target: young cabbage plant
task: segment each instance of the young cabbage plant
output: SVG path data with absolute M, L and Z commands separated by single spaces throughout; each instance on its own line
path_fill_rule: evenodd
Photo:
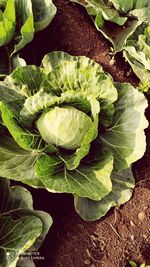
M 114 83 L 110 75 L 104 72 L 101 66 L 97 63 L 84 56 L 76 57 L 63 52 L 53 52 L 45 56 L 40 67 L 30 66 L 17 67 L 0 85 L 0 106 L 3 129 L 0 139 L 0 176 L 21 181 L 32 186 L 45 188 L 51 192 L 61 192 L 72 193 L 75 198 L 75 207 L 78 213 L 86 220 L 95 220 L 106 214 L 110 207 L 124 203 L 131 197 L 134 186 L 134 179 L 130 168 L 131 164 L 143 156 L 146 146 L 144 130 L 148 125 L 144 114 L 147 103 L 145 96 L 127 83 Z
M 46 213 L 42 211 L 37 211 L 33 209 L 33 204 L 32 197 L 28 190 L 20 186 L 9 186 L 9 180 L 4 178 L 0 178 L 0 193 L 1 197 L 0 210 L 0 266 L 8 267 L 23 266 L 22 263 L 26 257 L 31 265 L 27 266 L 35 266 L 31 260 L 33 251 L 35 252 L 39 247 L 43 241 L 52 223 L 51 217 Z M 28 252 L 24 252 L 28 250 Z
M 149 93 L 150 83 L 150 27 L 149 23 L 148 25 L 143 24 L 142 26 L 137 29 L 135 33 L 127 43 L 128 44 L 124 48 L 123 54 L 125 58 L 130 65 L 134 73 L 136 74 L 140 81 L 139 90 Z
M 139 0 L 69 0 L 72 2 L 78 3 L 86 8 L 87 12 L 93 20 L 97 29 L 111 42 L 113 46 L 115 51 L 121 51 L 126 43 L 127 39 L 131 36 L 138 26 L 145 22 L 149 21 L 150 15 L 150 1 L 148 0 L 143 1 Z
M 56 8 L 52 1 L 53 0 L 1 0 L 0 3 L 0 47 L 4 46 L 4 51 L 0 51 L 0 74 L 5 74 L 10 73 L 13 68 L 13 62 L 10 56 L 19 51 L 26 45 L 31 42 L 34 36 L 34 33 L 42 30 L 47 27 L 52 20 L 56 13 Z

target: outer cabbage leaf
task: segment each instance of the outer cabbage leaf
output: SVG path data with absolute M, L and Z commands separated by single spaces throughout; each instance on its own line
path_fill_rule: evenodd
M 0 191 L 2 200 L 0 206 L 0 240 L 0 264 L 5 267 L 16 266 L 18 260 L 20 255 L 28 249 L 30 248 L 31 251 L 36 250 L 45 237 L 52 223 L 51 217 L 47 213 L 39 211 L 34 211 L 33 208 L 32 197 L 29 192 L 29 191 L 24 188 L 19 186 L 15 187 L 9 187 L 9 181 L 3 178 L 0 178 Z M 34 246 L 31 248 L 29 247 Z
M 41 137 L 38 133 L 31 133 L 30 131 L 26 131 L 23 129 L 21 127 L 17 122 L 17 118 L 11 110 L 7 105 L 1 102 L 0 108 L 1 110 L 2 119 L 5 125 L 9 130 L 14 139 L 15 140 L 16 140 L 19 145 L 23 148 L 30 151 L 35 150 L 39 150 L 41 147 L 40 143 L 42 142 Z
M 47 156 L 47 154 L 39 156 L 37 161 L 35 167 L 36 172 L 42 182 L 47 189 L 49 191 L 73 193 L 79 196 L 86 197 L 93 199 L 98 200 L 102 198 L 110 192 L 112 188 L 110 177 L 110 173 L 112 172 L 113 166 L 113 158 L 110 152 L 106 151 L 105 154 L 102 154 L 90 163 L 82 162 L 79 167 L 74 170 L 67 170 L 66 166 L 62 164 L 61 160 L 57 158 Z
M 32 96 L 33 95 L 39 91 L 42 86 L 42 83 L 45 81 L 46 77 L 41 68 L 35 66 L 29 65 L 25 66 L 21 66 L 15 69 L 10 75 L 5 78 L 4 83 L 10 88 L 22 95 L 26 97 Z
M 25 97 L 23 95 L 19 94 L 15 91 L 11 89 L 5 84 L 2 82 L 0 82 L 0 101 L 5 102 L 3 103 L 8 103 L 9 101 L 9 103 L 13 102 L 14 103 L 18 103 L 18 104 L 25 100 Z
M 100 1 L 94 0 L 70 0 L 73 2 L 79 3 L 85 7 L 88 13 L 94 21 L 96 27 L 113 45 L 115 51 L 121 51 L 126 43 L 128 39 L 134 32 L 138 26 L 145 22 L 149 21 L 150 13 L 150 1 L 127 1 L 117 0 L 113 1 L 109 0 L 105 1 L 101 0 Z
M 116 173 L 114 171 L 111 176 L 112 184 L 112 191 L 105 197 L 102 200 L 98 201 L 94 201 L 87 198 L 83 198 L 75 196 L 74 200 L 75 208 L 77 212 L 83 219 L 87 221 L 91 221 L 99 219 L 106 214 L 111 207 L 115 206 L 119 206 L 123 204 L 128 201 L 131 197 L 134 186 L 134 178 L 132 172 L 133 171 L 126 169 L 128 170 L 123 170 Z
M 99 142 L 105 147 L 111 150 L 114 156 L 114 170 L 116 171 L 130 167 L 131 164 L 136 161 L 142 157 L 145 151 L 146 147 L 146 138 L 143 130 L 149 125 L 145 117 L 144 113 L 146 108 L 148 104 L 143 94 L 134 89 L 131 85 L 125 83 L 121 84 L 116 82 L 116 86 L 118 90 L 118 98 L 115 104 L 115 111 L 112 124 L 105 132 L 104 134 L 99 137 Z
M 142 29 L 139 29 L 135 35 L 133 35 L 127 44 L 124 48 L 123 54 L 125 58 L 130 65 L 132 69 L 139 79 L 140 79 L 141 83 L 139 87 L 141 91 L 147 92 L 150 86 L 150 26 L 143 25 Z
M 4 129 L 5 128 L 1 128 L 0 149 L 0 175 L 7 178 L 23 182 L 34 187 L 44 187 L 42 183 L 38 177 L 35 171 L 34 166 L 38 156 L 37 152 L 32 153 L 28 151 L 24 150 L 19 146 L 17 144 L 14 140 L 7 135 Z
M 128 13 L 129 11 L 133 9 L 135 2 L 138 2 L 135 0 L 124 0 L 126 1 L 118 0 L 109 0 L 109 2 L 111 2 L 115 8 L 117 10 L 124 13 Z M 143 7 L 143 4 L 142 5 Z
M 7 0 L 5 4 L 5 9 L 3 13 L 0 6 L 0 46 L 4 46 L 2 45 L 9 43 L 12 38 L 13 37 L 16 25 L 16 19 L 15 8 L 15 4 L 14 0 Z
M 33 13 L 34 19 L 34 26 L 36 31 L 39 31 L 44 29 L 49 25 L 56 13 L 56 7 L 52 2 L 52 0 L 42 0 L 44 1 L 38 0 L 32 0 Z
M 21 26 L 20 27 L 18 34 L 17 32 L 18 37 L 17 44 L 15 44 L 13 53 L 17 52 L 21 49 L 28 43 L 32 41 L 34 34 L 34 19 L 32 11 L 32 4 L 31 0 L 26 0 L 19 1 L 21 0 L 15 0 L 15 3 L 16 15 L 18 19 L 17 24 Z

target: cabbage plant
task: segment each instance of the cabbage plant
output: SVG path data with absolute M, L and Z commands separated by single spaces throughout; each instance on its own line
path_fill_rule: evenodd
M 145 22 L 149 21 L 150 15 L 150 1 L 146 0 L 140 1 L 142 0 L 70 0 L 71 2 L 75 2 L 80 4 L 86 8 L 87 12 L 92 18 L 94 22 L 96 27 L 113 45 L 115 51 L 121 51 L 123 47 L 126 43 L 127 39 L 131 36 L 138 26 Z
M 46 28 L 54 17 L 56 13 L 56 8 L 52 1 L 53 0 L 0 0 L 0 76 L 1 80 L 4 77 L 14 69 L 16 65 L 16 53 L 18 52 L 30 42 L 31 42 L 34 36 L 34 33 L 42 30 Z
M 33 204 L 32 197 L 28 190 L 20 186 L 9 186 L 9 180 L 4 178 L 0 178 L 0 193 L 1 197 L 0 210 L 0 266 L 9 267 L 21 266 L 25 266 L 22 264 L 25 257 L 28 258 L 28 266 L 35 266 L 31 260 L 32 252 L 37 250 L 41 244 L 45 237 L 52 223 L 50 215 L 42 211 L 37 211 L 33 209 Z M 30 248 L 30 253 L 28 250 L 28 255 L 24 253 Z
M 114 83 L 110 75 L 104 72 L 101 66 L 97 63 L 84 56 L 76 57 L 63 52 L 53 52 L 45 56 L 40 67 L 29 65 L 16 68 L 0 85 L 0 99 L 1 123 L 6 130 L 1 132 L 0 145 L 0 175 L 7 178 L 21 181 L 36 188 L 45 188 L 51 192 L 58 192 L 73 193 L 76 211 L 86 220 L 95 220 L 107 213 L 111 206 L 119 205 L 130 199 L 134 185 L 134 178 L 130 169 L 131 164 L 143 156 L 146 146 L 144 130 L 148 125 L 144 112 L 147 105 L 147 101 L 143 94 L 136 90 L 129 84 Z
M 53 4 L 51 0 L 1 0 L 0 3 L 0 46 L 6 45 L 13 39 L 13 52 L 17 52 L 33 39 L 34 33 L 38 31 L 42 30 L 47 27 L 53 18 L 56 12 L 56 8 L 54 4 Z
M 123 54 L 125 58 L 130 65 L 133 71 L 137 76 L 140 80 L 140 82 L 139 89 L 147 93 L 150 87 L 150 27 L 149 23 L 148 25 L 143 24 L 142 27 L 139 27 L 134 34 L 127 43 L 127 44 L 124 48 Z

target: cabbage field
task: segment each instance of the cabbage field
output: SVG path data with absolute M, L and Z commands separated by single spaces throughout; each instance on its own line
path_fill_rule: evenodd
M 56 0 L 0 0 L 0 191 L 1 195 L 0 210 L 0 267 L 131 267 L 148 267 L 150 263 L 150 126 L 150 0 Z

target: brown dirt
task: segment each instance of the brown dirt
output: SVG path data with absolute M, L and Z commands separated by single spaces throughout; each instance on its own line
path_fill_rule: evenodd
M 150 129 L 146 130 L 148 144 L 145 156 L 140 160 L 133 167 L 137 183 L 132 199 L 127 203 L 119 208 L 112 209 L 104 218 L 95 222 L 85 222 L 74 211 L 72 196 L 64 194 L 51 194 L 43 190 L 32 190 L 36 208 L 42 209 L 50 213 L 53 217 L 54 223 L 40 251 L 41 255 L 46 259 L 42 261 L 37 261 L 37 266 L 44 267 L 104 267 L 123 267 L 128 266 L 128 260 L 133 259 L 139 263 L 146 262 L 150 264 L 150 166 L 149 162 L 150 154 Z M 134 86 L 138 80 L 131 71 L 127 63 L 126 64 L 119 53 L 113 61 L 109 43 L 104 38 L 95 28 L 91 20 L 82 7 L 70 3 L 66 0 L 56 0 L 54 1 L 58 8 L 58 13 L 50 26 L 42 32 L 37 34 L 33 42 L 24 50 L 23 54 L 26 58 L 28 63 L 35 63 L 39 64 L 44 55 L 53 50 L 60 50 L 65 51 L 73 55 L 85 55 L 99 62 L 103 67 L 107 71 L 112 75 L 115 81 L 124 82 L 131 82 Z M 145 114 L 150 121 L 150 106 Z

